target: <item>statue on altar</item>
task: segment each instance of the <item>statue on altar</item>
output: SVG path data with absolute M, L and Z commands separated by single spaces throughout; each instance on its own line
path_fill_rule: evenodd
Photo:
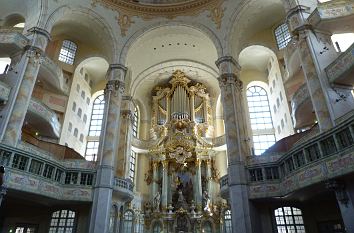
M 204 191 L 203 194 L 203 209 L 204 211 L 209 213 L 210 211 L 211 213 L 210 204 L 210 199 L 209 195 L 207 191 Z
M 159 190 L 155 195 L 153 201 L 153 210 L 157 212 L 158 211 L 160 210 L 160 206 L 161 198 Z

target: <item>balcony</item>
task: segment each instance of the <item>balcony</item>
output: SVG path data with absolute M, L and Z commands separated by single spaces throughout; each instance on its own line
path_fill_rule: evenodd
M 127 202 L 133 200 L 134 196 L 134 186 L 133 182 L 129 179 L 124 179 L 116 177 L 115 177 L 113 181 L 113 196 L 124 202 Z
M 43 59 L 38 75 L 38 80 L 42 81 L 46 84 L 48 85 L 49 89 L 54 90 L 56 90 L 59 94 L 63 94 L 68 95 L 69 93 L 69 87 L 66 82 L 63 72 L 59 65 L 57 64 L 47 56 L 44 56 Z
M 59 138 L 60 136 L 61 129 L 61 125 L 55 112 L 39 101 L 33 98 L 32 98 L 29 104 L 28 110 L 26 116 L 25 122 L 27 122 L 31 127 L 32 128 L 42 136 L 53 138 Z
M 19 148 L 13 148 L 2 144 L 0 144 L 0 164 L 6 167 L 5 180 L 5 185 L 12 193 L 16 193 L 19 195 L 24 192 L 34 194 L 52 199 L 73 201 L 90 202 L 92 201 L 92 187 L 95 176 L 95 165 L 84 160 L 69 160 L 61 161 L 41 153 L 32 153 L 35 152 L 28 149 L 24 150 L 20 148 L 27 146 L 23 145 Z
M 325 69 L 328 78 L 330 83 L 333 84 L 345 85 L 348 86 L 353 87 L 354 83 L 354 44 L 353 44 L 344 52 L 333 62 Z
M 316 119 L 315 115 L 313 112 L 313 108 L 309 91 L 306 83 L 305 83 L 296 91 L 291 100 L 292 114 L 292 116 L 294 124 L 294 128 L 298 129 L 304 127 L 304 126 L 308 126 L 314 123 L 314 119 Z
M 267 159 L 259 158 L 249 159 L 247 163 L 248 178 L 250 198 L 253 199 L 279 197 L 287 196 L 296 191 L 305 188 L 327 181 L 327 180 L 345 176 L 354 173 L 354 113 L 352 116 L 333 129 L 309 138 L 301 143 L 295 143 L 293 147 L 285 154 L 275 155 Z M 223 176 L 220 181 L 220 187 L 224 196 L 228 196 L 227 185 L 227 176 Z
M 333 33 L 338 32 L 352 32 L 354 28 L 354 3 L 351 1 L 341 0 L 336 1 L 332 1 L 321 3 L 318 6 L 316 10 L 312 13 L 308 19 L 309 23 L 319 30 L 329 31 Z
M 24 47 L 28 44 L 29 41 L 22 33 L 15 29 L 0 29 L 0 57 L 11 57 L 18 52 L 22 51 Z

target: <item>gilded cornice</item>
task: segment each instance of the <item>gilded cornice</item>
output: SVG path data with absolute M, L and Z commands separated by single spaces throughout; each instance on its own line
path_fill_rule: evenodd
M 204 11 L 209 11 L 208 17 L 215 23 L 218 29 L 220 28 L 225 9 L 221 7 L 224 0 L 193 0 L 185 2 L 176 3 L 172 4 L 143 4 L 129 0 L 93 0 L 92 5 L 96 5 L 98 3 L 106 7 L 119 12 L 119 17 L 117 17 L 117 21 L 121 28 L 121 32 L 122 36 L 126 36 L 126 32 L 134 21 L 131 20 L 132 17 L 140 17 L 144 20 L 149 20 L 158 17 L 164 17 L 170 19 L 172 19 L 178 16 L 194 16 Z

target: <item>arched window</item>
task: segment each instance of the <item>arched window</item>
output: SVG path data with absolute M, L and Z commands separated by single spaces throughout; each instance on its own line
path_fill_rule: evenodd
M 274 211 L 277 228 L 277 232 L 280 233 L 305 233 L 305 229 L 301 210 L 293 207 L 283 207 L 279 208 Z
M 161 226 L 159 222 L 156 222 L 153 227 L 153 233 L 160 233 L 162 229 L 161 230 Z
M 287 24 L 284 23 L 277 27 L 274 32 L 278 48 L 281 49 L 285 48 L 290 41 L 291 39 L 291 37 Z
M 93 108 L 91 118 L 89 131 L 87 140 L 88 140 L 86 147 L 85 158 L 90 161 L 95 161 L 97 158 L 98 149 L 99 145 L 99 137 L 101 133 L 101 129 L 104 112 L 104 108 L 105 104 L 104 95 L 100 95 L 94 100 L 93 104 Z
M 260 155 L 268 148 L 275 143 L 274 129 L 270 109 L 267 92 L 262 87 L 258 86 L 252 86 L 247 89 L 247 98 L 249 109 L 250 116 L 251 126 L 253 132 L 253 136 L 254 150 L 255 155 Z
M 77 45 L 73 42 L 69 40 L 64 40 L 60 51 L 59 57 L 59 61 L 61 61 L 70 65 L 73 65 L 75 58 L 75 57 L 77 50 Z
M 49 233 L 57 233 L 70 232 L 74 232 L 74 230 L 76 222 L 75 223 L 76 218 L 76 214 L 74 211 L 66 210 L 61 210 L 54 212 L 51 219 Z
M 102 121 L 103 119 L 105 102 L 104 97 L 104 95 L 100 95 L 94 100 L 92 113 L 89 131 L 89 136 L 100 136 L 101 132 Z
M 224 214 L 224 233 L 232 233 L 232 225 L 231 212 L 230 210 L 226 210 Z
M 132 211 L 126 211 L 123 216 L 123 228 L 122 226 L 123 232 L 128 233 L 133 233 L 133 219 L 134 215 L 133 215 Z
M 213 231 L 212 230 L 212 226 L 210 222 L 209 221 L 205 221 L 207 222 L 204 222 L 203 231 L 201 232 L 206 233 L 212 233 Z
M 138 131 L 139 117 L 139 113 L 138 108 L 136 105 L 135 108 L 133 117 L 132 126 L 133 136 L 136 137 L 138 136 Z

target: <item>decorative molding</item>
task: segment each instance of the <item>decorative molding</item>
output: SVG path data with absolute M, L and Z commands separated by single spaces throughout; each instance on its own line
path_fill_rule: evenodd
M 159 4 L 142 4 L 137 1 L 123 0 L 92 0 L 91 6 L 96 6 L 97 3 L 103 5 L 103 6 L 116 11 L 119 12 L 119 16 L 116 17 L 118 23 L 121 29 L 121 35 L 126 36 L 127 31 L 131 25 L 135 21 L 131 21 L 132 17 L 140 17 L 144 20 L 150 20 L 154 18 L 161 17 L 171 19 L 175 18 L 179 16 L 194 16 L 204 11 L 211 11 L 209 16 L 217 26 L 218 30 L 221 26 L 222 19 L 224 15 L 224 9 L 221 7 L 224 0 L 195 0 L 185 1 L 177 3 Z

